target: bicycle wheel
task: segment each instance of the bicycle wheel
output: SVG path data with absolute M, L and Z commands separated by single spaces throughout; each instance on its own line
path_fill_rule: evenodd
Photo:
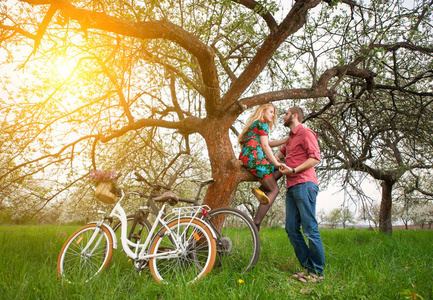
M 134 219 L 134 215 L 128 215 L 127 218 L 127 230 L 128 240 L 136 244 L 138 241 L 144 242 L 149 234 L 150 231 L 152 226 L 151 225 L 148 220 L 143 217 L 139 217 L 136 225 L 134 229 L 132 230 L 131 231 L 133 224 Z M 121 241 L 120 236 L 121 238 L 120 230 L 121 226 L 121 222 L 119 221 L 113 228 L 113 229 L 116 234 L 118 242 L 119 241 Z M 130 246 L 131 250 L 133 250 L 133 246 Z
M 164 228 L 160 229 L 150 247 L 150 254 L 156 254 L 167 253 L 168 254 L 161 256 L 151 258 L 149 262 L 150 270 L 154 279 L 159 282 L 169 283 L 182 281 L 188 283 L 194 282 L 207 274 L 213 267 L 216 256 L 216 244 L 211 232 L 205 223 L 197 219 L 183 218 L 179 220 L 175 220 L 168 224 L 171 233 Z M 181 244 L 179 250 L 176 246 L 174 240 Z M 178 253 L 168 253 L 171 251 L 178 251 Z
M 257 229 L 251 219 L 246 213 L 234 208 L 227 207 L 215 209 L 208 212 L 208 220 L 212 225 L 217 235 L 217 253 L 216 266 L 223 266 L 242 273 L 252 270 L 258 260 L 260 252 L 260 237 Z
M 70 283 L 81 281 L 87 282 L 102 270 L 107 268 L 111 260 L 113 252 L 113 239 L 108 229 L 104 227 L 99 228 L 94 224 L 89 224 L 79 229 L 69 237 L 62 248 L 59 255 L 57 263 L 57 272 L 59 277 Z

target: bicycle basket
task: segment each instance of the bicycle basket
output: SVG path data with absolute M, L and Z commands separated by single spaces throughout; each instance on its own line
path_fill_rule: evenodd
M 117 196 L 111 191 L 114 186 L 115 185 L 111 182 L 100 182 L 97 186 L 96 188 L 95 195 L 96 198 L 101 201 L 108 204 L 112 204 L 116 203 L 119 199 L 119 197 Z

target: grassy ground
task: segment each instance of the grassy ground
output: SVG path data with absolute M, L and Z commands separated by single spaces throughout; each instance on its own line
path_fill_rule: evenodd
M 253 271 L 242 275 L 237 274 L 227 269 L 215 269 L 205 278 L 199 282 L 188 286 L 172 286 L 155 283 L 148 271 L 138 275 L 122 252 L 116 251 L 109 269 L 94 280 L 86 284 L 62 284 L 56 277 L 56 263 L 58 254 L 65 240 L 78 227 L 54 226 L 0 226 L 0 299 L 207 299 L 397 299 L 433 299 L 433 231 L 394 231 L 392 237 L 363 229 L 351 230 L 321 230 L 327 265 L 325 272 L 325 281 L 321 284 L 305 284 L 295 280 L 291 275 L 300 269 L 284 230 L 267 228 L 261 230 L 262 249 L 258 265 Z

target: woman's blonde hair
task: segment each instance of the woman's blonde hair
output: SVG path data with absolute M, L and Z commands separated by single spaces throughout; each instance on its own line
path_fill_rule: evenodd
M 275 106 L 271 103 L 267 103 L 256 107 L 256 108 L 252 115 L 248 118 L 244 127 L 242 131 L 238 137 L 238 141 L 240 144 L 245 134 L 248 130 L 251 125 L 256 121 L 260 119 L 263 119 L 263 115 L 265 110 L 271 107 L 274 108 L 274 112 L 276 112 Z M 273 121 L 267 122 L 269 126 L 269 130 L 273 130 L 271 129 L 276 126 L 276 113 L 274 113 L 274 116 L 272 120 Z

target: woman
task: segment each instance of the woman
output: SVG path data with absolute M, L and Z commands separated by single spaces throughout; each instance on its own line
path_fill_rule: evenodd
M 278 162 L 271 149 L 271 147 L 279 146 L 285 143 L 288 139 L 288 137 L 284 139 L 276 141 L 269 141 L 268 137 L 271 129 L 275 127 L 276 121 L 275 108 L 273 104 L 269 103 L 258 106 L 247 121 L 245 126 L 238 138 L 238 140 L 242 148 L 239 158 L 245 166 L 260 182 L 265 192 L 257 188 L 253 188 L 252 191 L 261 204 L 255 217 L 254 222 L 258 229 L 266 213 L 272 205 L 279 192 L 277 182 L 277 178 L 281 178 L 281 174 L 278 170 L 279 167 L 286 168 L 285 164 Z M 274 167 L 277 170 L 274 175 Z

